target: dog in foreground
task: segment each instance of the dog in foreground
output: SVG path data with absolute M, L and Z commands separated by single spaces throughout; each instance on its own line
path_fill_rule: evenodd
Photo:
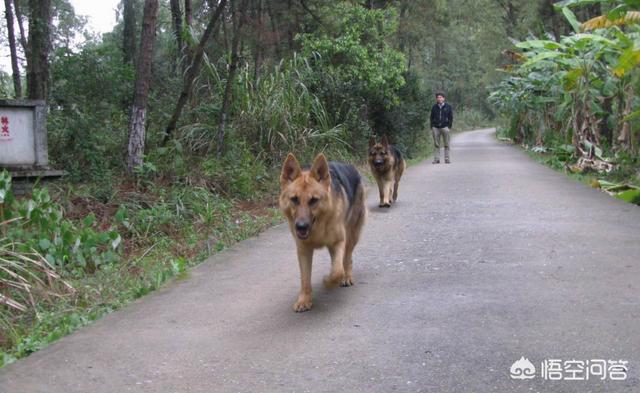
M 379 189 L 380 200 L 379 207 L 390 207 L 392 203 L 397 200 L 399 183 L 402 175 L 406 167 L 406 163 L 400 151 L 395 147 L 389 143 L 387 137 L 384 135 L 379 143 L 372 137 L 369 143 L 369 157 L 368 159 L 370 167 Z
M 324 277 L 325 287 L 348 286 L 353 285 L 352 262 L 352 253 L 359 239 L 366 218 L 365 195 L 364 187 L 358 171 L 351 165 L 335 162 L 328 162 L 323 154 L 318 154 L 309 170 L 303 169 L 293 154 L 289 154 L 283 165 L 280 179 L 281 189 L 279 204 L 288 221 L 292 235 L 296 243 L 301 279 L 301 288 L 298 298 L 293 307 L 296 312 L 308 311 L 312 307 L 311 284 L 311 274 L 313 253 L 315 249 L 327 247 L 331 257 L 331 270 L 329 275 Z

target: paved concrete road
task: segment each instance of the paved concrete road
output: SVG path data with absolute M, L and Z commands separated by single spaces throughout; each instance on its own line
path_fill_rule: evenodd
M 640 209 L 570 180 L 530 160 L 518 149 L 496 143 L 490 129 L 458 135 L 453 141 L 452 165 L 424 163 L 408 169 L 401 185 L 398 204 L 387 211 L 376 208 L 376 191 L 369 193 L 370 216 L 362 240 L 355 253 L 355 287 L 324 291 L 320 281 L 329 269 L 327 252 L 317 253 L 314 268 L 314 309 L 302 315 L 291 312 L 298 288 L 298 270 L 292 238 L 283 224 L 216 256 L 193 271 L 189 279 L 172 284 L 29 357 L 0 370 L 0 391 L 13 393 L 98 392 L 502 392 L 640 392 Z M 628 360 L 629 371 L 626 381 L 544 381 L 540 374 L 541 362 L 546 359 L 575 360 Z M 517 381 L 509 378 L 510 365 L 524 355 L 539 369 L 533 380 Z

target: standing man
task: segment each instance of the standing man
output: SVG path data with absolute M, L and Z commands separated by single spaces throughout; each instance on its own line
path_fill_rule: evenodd
M 435 150 L 433 164 L 440 164 L 440 139 L 443 138 L 445 163 L 450 163 L 449 149 L 450 133 L 450 128 L 452 127 L 453 117 L 453 111 L 452 106 L 445 102 L 445 97 L 443 93 L 438 92 L 436 95 L 436 104 L 431 108 L 430 124 L 433 134 Z

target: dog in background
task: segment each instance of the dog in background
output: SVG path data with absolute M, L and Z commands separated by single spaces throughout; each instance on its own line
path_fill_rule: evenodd
M 390 207 L 392 203 L 397 200 L 399 183 L 402 175 L 406 167 L 406 163 L 400 151 L 392 145 L 390 145 L 386 136 L 383 136 L 381 142 L 377 143 L 375 137 L 371 137 L 369 144 L 369 155 L 368 159 L 370 167 L 379 189 L 380 200 L 379 207 Z
M 279 205 L 288 221 L 292 235 L 296 243 L 301 279 L 301 288 L 298 298 L 293 307 L 295 312 L 304 312 L 312 308 L 311 285 L 311 273 L 313 253 L 315 249 L 327 247 L 331 257 L 331 273 L 323 279 L 326 287 L 345 286 L 353 285 L 352 262 L 352 253 L 359 239 L 366 217 L 365 194 L 363 183 L 357 170 L 351 165 L 335 162 L 328 162 L 323 154 L 318 154 L 309 170 L 302 169 L 294 155 L 290 153 L 284 162 L 280 177 L 281 191 L 279 198 Z

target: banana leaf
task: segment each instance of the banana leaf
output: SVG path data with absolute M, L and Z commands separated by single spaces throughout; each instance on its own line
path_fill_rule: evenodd
M 613 72 L 616 77 L 622 77 L 640 64 L 640 50 L 636 50 L 632 47 L 625 50 L 620 57 L 617 65 L 614 69 Z
M 631 203 L 638 205 L 640 205 L 640 190 L 638 189 L 631 189 L 620 193 L 616 195 L 616 198 L 618 198 Z
M 580 32 L 580 23 L 577 19 L 576 15 L 567 7 L 563 7 L 565 8 L 562 8 L 562 12 L 565 17 L 576 33 Z
M 602 179 L 598 179 L 598 185 L 601 189 L 610 193 L 619 193 L 628 191 L 633 190 L 640 191 L 640 187 L 634 185 L 623 183 L 615 183 Z
M 521 49 L 545 49 L 550 50 L 561 49 L 565 49 L 565 46 L 557 42 L 549 40 L 528 40 L 526 41 L 518 42 L 515 46 Z

